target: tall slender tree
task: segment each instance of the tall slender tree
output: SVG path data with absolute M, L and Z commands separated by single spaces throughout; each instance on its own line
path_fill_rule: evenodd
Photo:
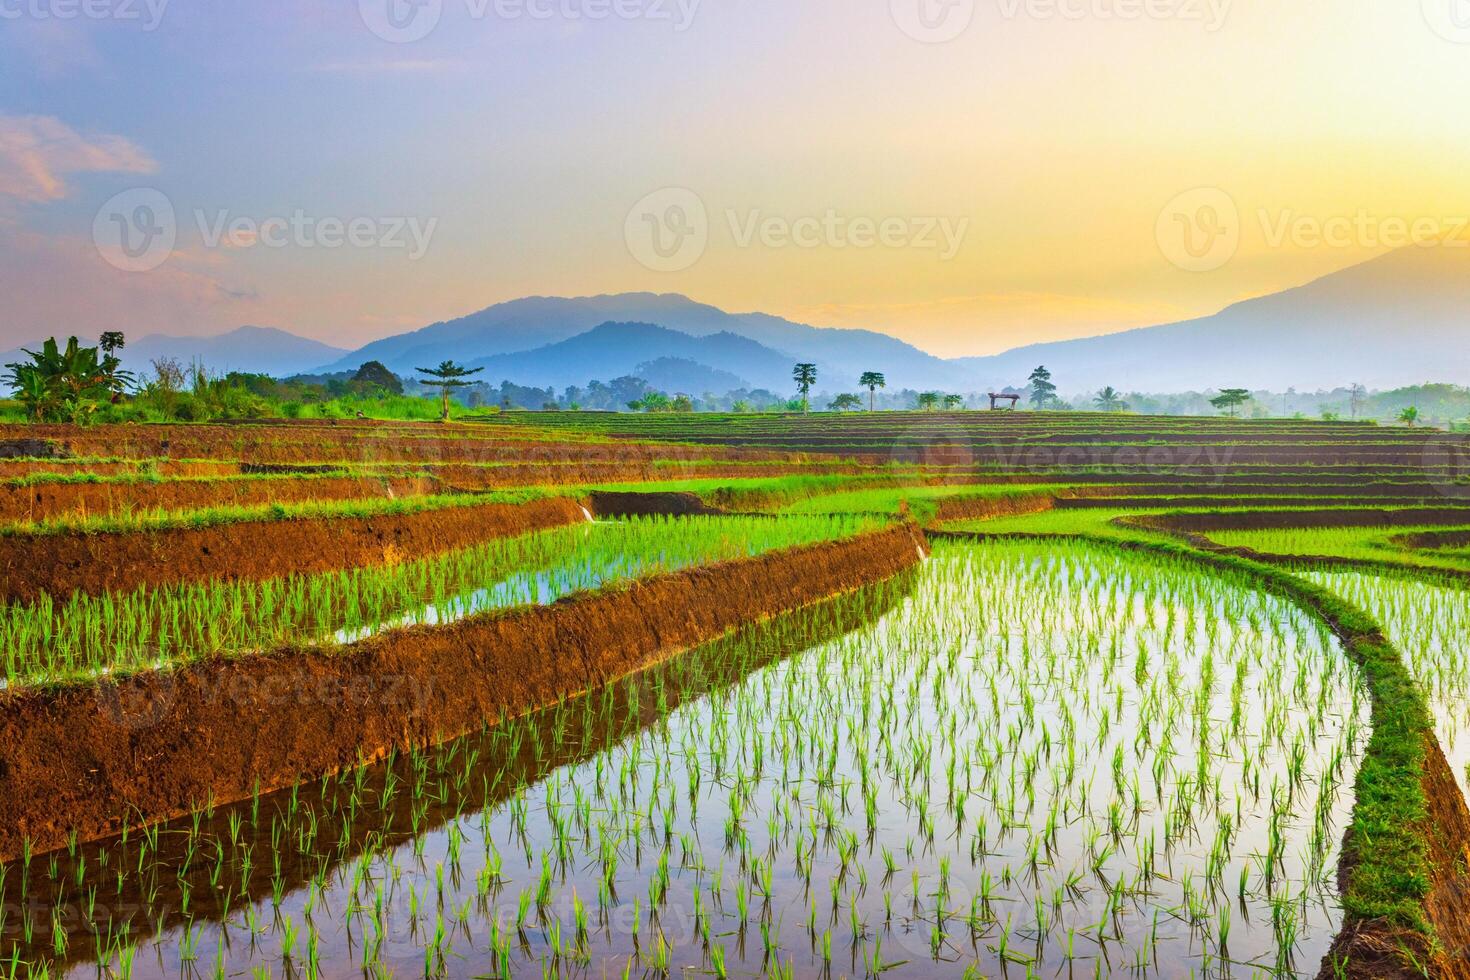
M 793 370 L 793 377 L 801 396 L 803 413 L 808 413 L 810 408 L 810 392 L 817 380 L 817 365 L 810 363 L 798 363 Z
M 1057 387 L 1052 381 L 1052 375 L 1044 365 L 1038 367 L 1033 371 L 1028 379 L 1028 384 L 1031 390 L 1030 400 L 1034 409 L 1042 409 L 1055 399 Z
M 417 372 L 427 377 L 419 381 L 425 386 L 441 389 L 442 405 L 441 421 L 448 422 L 450 415 L 450 395 L 453 390 L 471 386 L 472 383 L 462 379 L 481 373 L 485 368 L 468 369 L 450 360 L 445 360 L 436 368 L 416 368 Z
M 875 394 L 877 389 L 886 387 L 886 376 L 880 372 L 869 371 L 863 373 L 859 380 L 859 385 L 870 390 L 870 412 L 875 410 Z
M 1351 417 L 1355 420 L 1359 418 L 1362 407 L 1367 395 L 1367 389 L 1363 384 L 1353 383 L 1349 390 L 1350 405 Z

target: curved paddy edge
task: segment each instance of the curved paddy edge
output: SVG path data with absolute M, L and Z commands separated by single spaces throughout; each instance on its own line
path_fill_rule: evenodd
M 1026 540 L 1078 540 L 1114 548 L 1155 553 L 1190 560 L 1203 566 L 1246 574 L 1266 590 L 1290 599 L 1323 619 L 1342 641 L 1346 652 L 1363 671 L 1372 699 L 1373 733 L 1357 777 L 1353 821 L 1345 836 L 1340 868 L 1345 924 L 1321 968 L 1320 977 L 1470 977 L 1470 877 L 1465 868 L 1470 849 L 1470 812 L 1435 737 L 1426 701 L 1395 650 L 1371 618 L 1334 594 L 1280 569 L 1233 554 L 1203 551 L 1185 544 L 1107 539 L 1084 535 L 1014 534 Z M 1003 540 L 1013 535 L 931 530 L 932 537 L 960 540 Z

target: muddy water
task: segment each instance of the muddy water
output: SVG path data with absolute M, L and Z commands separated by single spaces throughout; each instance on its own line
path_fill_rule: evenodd
M 612 688 L 451 745 L 97 847 L 6 869 L 2 934 L 23 960 L 52 962 L 54 974 L 181 975 L 656 975 L 665 971 L 805 976 L 1093 975 L 1136 970 L 1157 975 L 1315 973 L 1339 916 L 1331 883 L 1367 714 L 1354 675 L 1331 638 L 1286 604 L 1184 572 L 1094 550 L 944 545 L 915 576 L 753 628 Z

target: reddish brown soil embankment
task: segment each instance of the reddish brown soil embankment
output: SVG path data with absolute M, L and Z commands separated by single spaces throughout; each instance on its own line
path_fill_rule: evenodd
M 610 483 L 640 483 L 694 479 L 743 479 L 813 474 L 834 475 L 862 475 L 863 467 L 843 464 L 742 463 L 652 460 L 640 462 L 610 463 L 559 463 L 503 464 L 480 466 L 465 464 L 426 465 L 426 469 L 447 484 L 460 489 L 495 489 L 528 486 Z
M 719 509 L 708 506 L 697 494 L 673 492 L 608 492 L 598 491 L 590 494 L 590 503 L 595 514 L 600 517 L 617 518 L 657 515 L 684 516 L 698 516 L 724 513 Z
M 0 861 L 15 857 L 28 837 L 37 853 L 60 847 L 72 829 L 85 841 L 117 831 L 124 821 L 151 821 L 191 812 L 206 801 L 228 802 L 282 787 L 400 749 L 448 740 L 510 713 L 520 713 L 608 682 L 749 623 L 879 581 L 914 565 L 924 553 L 923 535 L 908 524 L 859 536 L 681 572 L 532 609 L 475 617 L 454 624 L 392 631 L 334 652 L 290 649 L 95 685 L 0 694 Z
M 99 461 L 0 460 L 0 479 L 15 480 L 44 475 L 80 475 L 104 477 L 109 476 L 140 475 L 146 471 L 151 475 L 169 478 L 190 478 L 227 477 L 240 475 L 245 469 L 240 462 L 232 461 L 146 460 L 142 459 Z
M 286 426 L 251 422 L 207 425 L 118 425 L 78 428 L 67 426 L 0 426 L 0 441 L 24 436 L 52 456 L 76 456 L 246 460 L 257 463 L 390 462 L 449 463 L 553 463 L 562 462 L 609 463 L 669 460 L 801 461 L 799 455 L 733 447 L 690 446 L 676 443 L 606 442 L 533 431 L 517 426 L 482 424 L 445 426 L 360 423 L 355 425 L 314 423 Z
M 120 483 L 49 483 L 0 485 L 0 521 L 19 522 L 180 509 L 359 499 L 395 499 L 439 492 L 438 482 L 428 477 L 395 478 L 366 476 L 358 478 L 336 477 L 124 482 Z
M 1412 533 L 1395 536 L 1389 539 L 1393 544 L 1412 549 L 1435 550 L 1465 547 L 1470 544 L 1470 531 L 1458 530 L 1460 531 L 1441 531 Z M 1467 522 L 1470 522 L 1470 517 L 1466 517 Z
M 1405 980 L 1428 977 L 1434 980 L 1470 980 L 1470 878 L 1467 874 L 1467 862 L 1470 858 L 1470 809 L 1436 738 L 1426 736 L 1423 784 L 1428 810 L 1426 833 L 1432 870 L 1425 910 L 1437 936 L 1437 947 L 1431 950 L 1423 937 L 1377 920 L 1347 924 L 1335 941 L 1318 975 L 1318 980 Z M 1411 954 L 1417 967 L 1406 961 L 1405 953 Z M 1345 866 L 1339 875 L 1344 878 L 1351 870 Z
M 92 594 L 208 579 L 256 580 L 296 573 L 321 572 L 368 565 L 384 565 L 474 545 L 483 541 L 584 521 L 587 515 L 576 501 L 566 498 L 550 498 L 521 505 L 501 503 L 447 507 L 424 511 L 368 517 L 334 517 L 240 522 L 201 527 L 94 533 L 0 534 L 0 599 L 33 601 L 43 593 L 62 598 L 76 591 Z
M 939 523 L 966 520 L 980 520 L 1044 512 L 1057 507 L 1057 499 L 1052 493 L 1027 493 L 995 496 L 958 497 L 940 500 L 934 522 Z
M 1470 875 L 1466 865 L 1470 858 L 1470 809 L 1437 740 L 1430 737 L 1427 741 L 1424 785 L 1429 813 L 1431 857 L 1435 870 L 1431 892 L 1426 905 L 1440 945 L 1440 977 L 1470 978 Z

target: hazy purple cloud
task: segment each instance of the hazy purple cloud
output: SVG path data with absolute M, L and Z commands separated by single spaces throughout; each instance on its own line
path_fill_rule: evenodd
M 71 174 L 108 172 L 150 174 L 157 170 L 157 165 L 146 152 L 124 137 L 113 135 L 84 136 L 54 117 L 0 115 L 0 195 L 31 203 L 58 201 L 68 196 L 66 177 Z

